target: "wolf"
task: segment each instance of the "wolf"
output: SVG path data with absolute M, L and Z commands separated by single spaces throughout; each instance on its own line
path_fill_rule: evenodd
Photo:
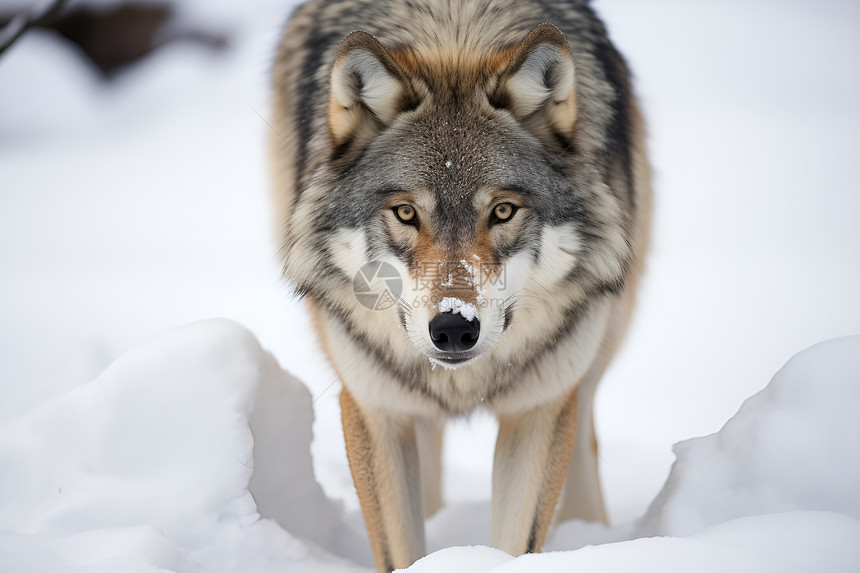
M 644 129 L 627 66 L 587 0 L 312 0 L 295 9 L 284 28 L 273 64 L 270 156 L 277 221 L 281 231 L 285 277 L 310 307 L 316 337 L 343 385 L 340 400 L 348 460 L 379 571 L 407 567 L 425 554 L 424 519 L 441 507 L 441 452 L 445 419 L 481 408 L 496 415 L 499 427 L 492 468 L 491 545 L 514 555 L 540 550 L 553 519 L 606 520 L 599 482 L 592 404 L 597 383 L 618 348 L 630 318 L 647 243 L 651 198 Z

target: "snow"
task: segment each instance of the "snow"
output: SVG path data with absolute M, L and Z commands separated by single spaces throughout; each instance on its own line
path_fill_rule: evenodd
M 516 558 L 489 547 L 451 548 L 440 551 L 420 560 L 406 570 L 415 573 L 466 571 L 472 573 L 510 573 L 539 571 L 552 572 L 587 571 L 591 573 L 651 572 L 668 573 L 751 571 L 757 572 L 804 573 L 814 571 L 855 572 L 860 559 L 860 522 L 837 514 L 822 512 L 793 512 L 776 515 L 764 515 L 733 520 L 686 537 L 655 537 L 588 547 L 572 552 L 558 552 L 528 555 Z
M 860 457 L 851 453 L 860 451 L 860 434 L 857 430 L 857 420 L 860 413 L 860 337 L 850 337 L 819 344 L 792 358 L 765 389 L 748 399 L 717 434 L 678 443 L 673 447 L 677 460 L 662 491 L 645 517 L 641 531 L 666 535 L 686 535 L 708 526 L 743 516 L 799 510 L 822 510 L 845 513 L 860 520 Z
M 220 57 L 180 43 L 161 50 L 109 84 L 59 38 L 40 31 L 27 33 L 0 61 L 0 396 L 0 571 L 368 571 L 373 566 L 340 435 L 337 380 L 310 336 L 310 319 L 280 281 L 266 188 L 266 90 L 272 47 L 292 3 L 213 3 L 193 0 L 180 11 L 187 23 L 229 28 L 232 50 Z M 860 141 L 860 75 L 849 73 L 860 61 L 860 4 L 836 1 L 821 3 L 598 0 L 595 4 L 634 71 L 649 126 L 656 192 L 654 240 L 630 336 L 600 386 L 596 407 L 602 481 L 612 527 L 570 521 L 557 527 L 543 555 L 512 559 L 487 547 L 494 422 L 484 413 L 450 423 L 446 437 L 444 491 L 447 505 L 427 523 L 429 556 L 412 570 L 485 570 L 535 567 L 547 570 L 858 570 L 857 437 L 860 433 L 856 338 L 843 338 L 803 352 L 759 392 L 788 357 L 821 341 L 858 333 L 860 322 L 860 185 L 854 173 Z M 196 322 L 221 315 L 236 322 Z M 195 323 L 162 336 L 166 328 Z
M 482 305 L 485 301 L 484 295 L 487 293 L 483 287 L 483 282 L 484 278 L 479 267 L 480 261 L 480 257 L 474 253 L 471 258 L 477 263 L 473 265 L 464 259 L 460 261 L 459 265 L 465 270 L 468 275 L 466 279 L 467 284 L 474 286 L 477 293 L 476 301 Z
M 154 567 L 164 571 L 358 571 L 369 562 L 368 541 L 353 513 L 326 496 L 314 476 L 310 452 L 313 411 L 308 388 L 283 370 L 246 328 L 217 318 L 176 329 L 118 359 L 94 381 L 57 395 L 0 425 L 0 491 L 4 492 L 0 526 L 0 563 L 17 571 L 144 571 Z M 605 540 L 632 538 L 579 549 L 593 525 L 563 524 L 554 534 L 547 553 L 514 558 L 487 546 L 444 548 L 417 562 L 409 571 L 592 571 L 811 571 L 853 571 L 860 563 L 860 468 L 856 456 L 860 434 L 851 431 L 860 410 L 860 335 L 819 344 L 795 357 L 716 434 L 680 443 L 669 480 L 639 524 L 601 532 Z M 488 507 L 462 504 L 447 507 L 428 526 L 431 547 L 446 546 L 447 524 L 487 531 Z
M 47 400 L 26 413 L 8 420 L 0 429 L 0 463 L 5 469 L 2 475 L 3 510 L 0 514 L 0 531 L 13 533 L 3 541 L 3 559 L 27 565 L 27 556 L 48 554 L 69 568 L 88 567 L 107 562 L 118 568 L 146 564 L 176 571 L 234 571 L 254 563 L 241 553 L 257 544 L 272 543 L 278 552 L 254 558 L 261 564 L 304 559 L 309 547 L 260 516 L 267 513 L 307 539 L 331 542 L 337 510 L 314 481 L 309 451 L 311 419 L 310 395 L 302 384 L 282 371 L 249 332 L 226 320 L 213 320 L 178 329 L 120 358 L 95 380 Z M 279 497 L 272 496 L 272 477 L 265 472 L 277 472 Z M 272 424 L 282 425 L 291 421 L 274 440 Z M 270 461 L 286 448 L 291 458 Z M 298 517 L 310 512 L 316 517 L 309 522 Z
M 459 314 L 470 323 L 478 314 L 478 308 L 472 303 L 467 303 L 460 299 L 455 297 L 443 297 L 438 306 L 439 312 L 451 312 L 455 314 Z
M 363 533 L 349 528 L 343 520 L 341 506 L 326 498 L 313 476 L 310 452 L 312 413 L 310 395 L 305 386 L 284 372 L 248 331 L 227 320 L 211 320 L 178 329 L 120 358 L 95 380 L 52 398 L 0 427 L 0 463 L 6 469 L 0 478 L 4 496 L 0 521 L 2 562 L 39 571 L 53 560 L 58 571 L 109 563 L 116 569 L 147 565 L 175 571 L 203 571 L 276 570 L 287 566 L 296 571 L 355 571 L 330 554 L 322 554 L 307 542 L 323 543 L 330 552 L 354 555 L 359 560 L 367 540 Z

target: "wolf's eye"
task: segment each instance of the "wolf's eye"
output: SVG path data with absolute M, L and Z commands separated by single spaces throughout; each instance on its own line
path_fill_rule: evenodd
M 402 223 L 411 224 L 415 224 L 415 211 L 413 207 L 409 205 L 401 205 L 394 207 L 393 212 L 394 210 L 395 215 Z
M 511 203 L 500 203 L 493 208 L 493 215 L 491 223 L 498 223 L 507 221 L 513 217 L 517 209 L 515 205 Z

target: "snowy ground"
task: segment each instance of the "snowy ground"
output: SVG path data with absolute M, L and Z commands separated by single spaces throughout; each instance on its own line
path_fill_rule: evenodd
M 276 34 L 290 7 L 262 0 L 246 4 L 188 2 L 187 15 L 237 26 L 233 53 L 217 58 L 183 45 L 167 48 L 106 86 L 78 55 L 47 34 L 30 34 L 0 60 L 0 479 L 0 571 L 136 570 L 154 566 L 175 571 L 353 570 L 370 563 L 340 437 L 335 379 L 308 335 L 307 317 L 281 286 L 270 234 L 264 148 L 267 68 Z M 604 486 L 613 528 L 565 523 L 547 545 L 554 551 L 651 535 L 671 535 L 515 560 L 486 548 L 444 550 L 415 565 L 415 571 L 558 568 L 631 569 L 632 562 L 667 570 L 857 570 L 860 565 L 860 473 L 856 465 L 860 427 L 860 343 L 854 338 L 815 348 L 747 404 L 718 435 L 686 442 L 666 488 L 674 442 L 717 431 L 795 353 L 818 342 L 860 332 L 860 185 L 854 173 L 860 141 L 860 7 L 852 2 L 696 2 L 605 0 L 597 2 L 615 40 L 631 61 L 649 122 L 658 196 L 654 246 L 633 331 L 598 393 L 597 418 Z M 430 549 L 487 542 L 493 422 L 480 415 L 453 424 L 447 436 L 445 494 L 450 505 L 427 525 Z M 220 315 L 247 326 L 253 336 L 228 322 L 210 322 L 159 336 L 170 328 Z M 309 389 L 281 371 L 253 337 Z M 311 402 L 315 419 L 309 457 Z M 285 467 L 286 454 L 302 463 Z

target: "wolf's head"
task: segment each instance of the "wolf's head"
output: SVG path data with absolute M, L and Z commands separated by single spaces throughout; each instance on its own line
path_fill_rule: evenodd
M 546 345 L 589 296 L 620 286 L 630 257 L 624 199 L 610 189 L 605 138 L 597 127 L 611 94 L 592 94 L 600 87 L 581 77 L 569 44 L 557 28 L 541 24 L 517 42 L 492 50 L 444 50 L 436 46 L 384 45 L 368 33 L 355 31 L 342 42 L 331 69 L 327 117 L 328 158 L 309 180 L 288 226 L 286 273 L 300 288 L 346 324 L 348 331 L 381 348 L 410 340 L 415 352 L 449 368 L 463 366 L 491 353 L 504 362 L 515 360 L 513 350 Z

